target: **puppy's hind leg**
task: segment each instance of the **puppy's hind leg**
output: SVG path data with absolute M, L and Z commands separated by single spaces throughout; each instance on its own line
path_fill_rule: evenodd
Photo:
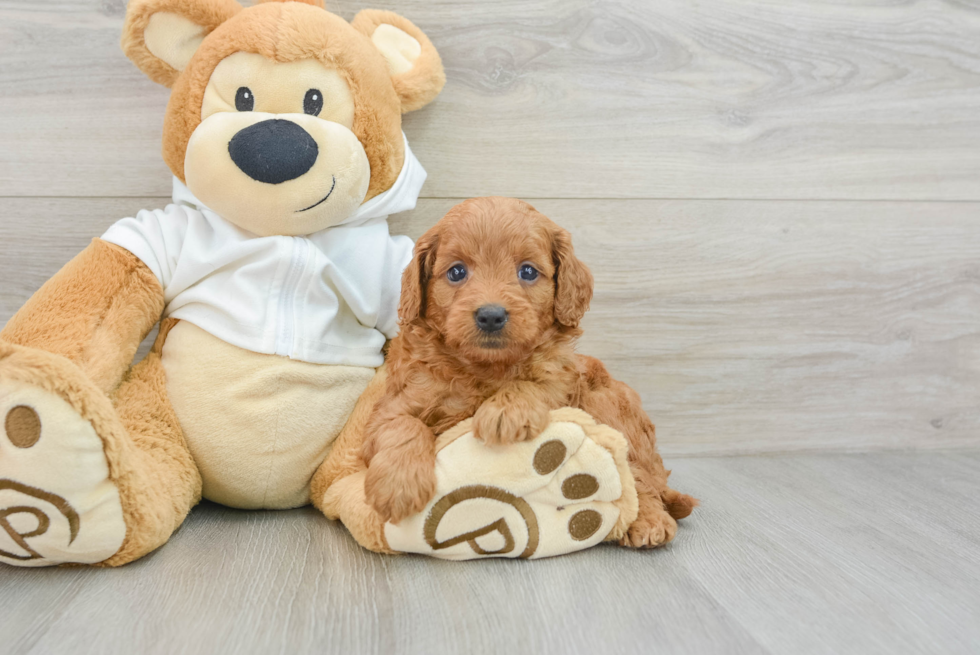
M 655 427 L 644 410 L 639 395 L 627 385 L 611 377 L 603 364 L 595 358 L 580 356 L 579 362 L 586 385 L 580 399 L 580 407 L 594 417 L 596 421 L 609 425 L 623 433 L 629 444 L 629 461 L 636 483 L 639 506 L 638 517 L 620 543 L 625 546 L 644 548 L 654 547 L 670 542 L 676 533 L 678 519 L 686 517 L 698 503 L 696 499 L 671 489 L 667 484 L 668 473 L 656 448 Z
M 636 519 L 630 526 L 627 532 L 618 542 L 623 546 L 637 548 L 653 548 L 670 542 L 676 534 L 677 522 L 664 505 L 659 489 L 649 479 L 649 472 L 638 467 L 634 462 L 630 464 L 636 483 L 638 502 L 638 514 Z

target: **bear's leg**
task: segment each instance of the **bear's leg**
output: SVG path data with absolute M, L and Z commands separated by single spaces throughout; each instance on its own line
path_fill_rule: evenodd
M 603 540 L 620 539 L 637 517 L 637 491 L 627 459 L 627 442 L 621 433 L 596 423 L 580 409 L 564 408 L 551 412 L 549 426 L 532 440 L 504 445 L 489 445 L 473 435 L 473 420 L 467 420 L 439 435 L 436 440 L 436 493 L 424 510 L 394 524 L 385 522 L 365 501 L 363 468 L 334 481 L 320 501 L 327 517 L 339 517 L 361 545 L 377 552 L 414 552 L 447 559 L 468 559 L 484 557 L 547 557 L 588 548 Z
M 366 467 L 360 456 L 366 425 L 375 405 L 384 393 L 386 374 L 382 366 L 360 398 L 349 419 L 311 483 L 311 502 L 329 518 L 340 520 L 363 548 L 382 553 L 415 552 L 455 559 L 489 556 L 541 557 L 579 550 L 605 538 L 620 538 L 637 516 L 637 492 L 627 460 L 627 445 L 624 437 L 606 426 L 599 426 L 581 411 L 567 408 L 552 412 L 552 425 L 534 440 L 502 447 L 490 446 L 472 436 L 469 420 L 439 436 L 436 443 L 438 491 L 428 510 L 391 527 L 366 501 L 364 485 Z M 482 546 L 500 537 L 505 540 L 491 552 Z M 448 512 L 462 503 L 470 503 L 469 510 Z M 389 543 L 387 528 L 396 540 Z
M 202 479 L 189 450 L 176 415 L 167 395 L 165 371 L 161 362 L 160 348 L 165 337 L 164 333 L 151 353 L 132 369 L 113 396 L 117 414 L 133 445 L 129 495 L 132 505 L 126 516 L 128 532 L 120 551 L 103 564 L 117 566 L 139 558 L 164 544 L 185 519 L 191 508 L 201 500 Z M 165 320 L 162 333 L 170 321 Z
M 158 352 L 153 353 L 131 370 L 110 400 L 75 365 L 56 355 L 0 342 L 0 419 L 4 430 L 0 443 L 0 562 L 24 566 L 78 563 L 114 566 L 130 562 L 164 543 L 200 497 L 201 482 L 165 393 L 165 379 Z
M 158 352 L 127 373 L 139 343 L 158 320 L 163 308 L 163 293 L 155 276 L 139 259 L 119 247 L 97 239 L 37 291 L 0 332 L 0 561 L 25 567 L 67 563 L 118 565 L 139 557 L 164 542 L 199 495 L 200 482 L 163 389 L 163 374 Z

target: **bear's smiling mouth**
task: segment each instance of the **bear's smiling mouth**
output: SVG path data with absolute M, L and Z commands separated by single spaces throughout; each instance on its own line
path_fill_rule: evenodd
M 321 204 L 329 198 L 335 188 L 336 182 L 336 177 L 332 175 L 332 184 L 330 189 L 326 195 L 322 199 L 310 206 L 304 209 L 298 210 L 296 213 L 304 212 L 314 208 Z

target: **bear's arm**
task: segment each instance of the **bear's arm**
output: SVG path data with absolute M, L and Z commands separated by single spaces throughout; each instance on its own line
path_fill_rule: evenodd
M 138 257 L 119 246 L 97 238 L 42 286 L 10 320 L 0 333 L 0 339 L 10 343 L 39 349 L 65 357 L 77 365 L 103 390 L 108 392 L 115 388 L 128 368 L 141 342 L 160 318 L 164 307 L 163 290 L 156 276 Z

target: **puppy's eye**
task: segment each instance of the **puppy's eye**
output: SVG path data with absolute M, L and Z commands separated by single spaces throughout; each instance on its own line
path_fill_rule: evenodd
M 235 106 L 238 111 L 252 111 L 254 107 L 254 96 L 251 90 L 247 87 L 240 87 L 237 91 L 235 101 Z
M 529 264 L 522 264 L 518 271 L 518 277 L 522 280 L 529 282 L 531 282 L 537 279 L 539 275 L 539 271 Z
M 323 96 L 319 89 L 311 89 L 306 92 L 304 100 L 304 112 L 309 115 L 316 116 L 319 114 L 322 109 L 323 103 Z
M 450 282 L 457 283 L 465 279 L 467 275 L 467 268 L 462 264 L 455 264 L 447 271 L 447 278 Z

